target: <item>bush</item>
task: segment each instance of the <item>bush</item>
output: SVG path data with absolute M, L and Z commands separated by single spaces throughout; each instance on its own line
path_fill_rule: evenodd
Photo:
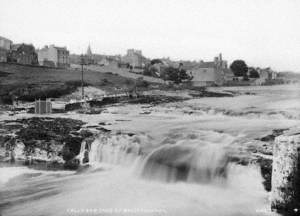
M 260 76 L 258 72 L 258 71 L 253 68 L 249 68 L 249 77 L 252 78 L 259 78 Z

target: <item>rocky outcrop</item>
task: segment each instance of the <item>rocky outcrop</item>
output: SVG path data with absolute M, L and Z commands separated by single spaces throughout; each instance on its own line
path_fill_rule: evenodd
M 299 215 L 300 205 L 300 129 L 296 132 L 289 132 L 282 135 L 276 138 L 274 148 L 273 160 L 272 181 L 271 206 L 272 209 L 275 210 L 283 215 Z
M 83 129 L 82 127 L 85 123 L 78 120 L 63 118 L 41 118 L 33 117 L 35 118 L 24 119 L 20 119 L 13 121 L 6 121 L 2 122 L 0 127 L 1 131 L 0 138 L 0 162 L 9 162 L 13 163 L 17 162 L 21 162 L 28 165 L 36 165 L 43 164 L 48 166 L 46 167 L 61 168 L 67 168 L 72 169 L 77 168 L 78 162 L 73 159 L 79 154 L 82 142 L 87 139 L 91 139 L 95 134 L 87 129 Z

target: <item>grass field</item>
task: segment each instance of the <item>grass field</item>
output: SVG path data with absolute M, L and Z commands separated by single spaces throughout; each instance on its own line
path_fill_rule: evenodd
M 11 103 L 13 98 L 17 97 L 21 100 L 28 101 L 32 101 L 39 98 L 50 97 L 56 98 L 74 91 L 81 85 L 81 71 L 73 69 L 60 69 L 20 65 L 4 63 L 0 63 L 0 103 Z M 127 78 L 107 72 L 106 74 L 88 70 L 84 70 L 84 81 L 86 85 L 97 87 L 109 92 L 118 92 L 130 89 L 132 89 L 135 83 L 133 79 Z

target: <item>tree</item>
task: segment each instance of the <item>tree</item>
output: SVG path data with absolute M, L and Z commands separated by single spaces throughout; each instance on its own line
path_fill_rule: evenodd
M 240 60 L 235 60 L 230 66 L 230 68 L 234 74 L 236 76 L 243 77 L 247 77 L 248 66 L 247 65 L 245 62 L 246 61 Z
M 166 67 L 163 73 L 164 75 L 164 79 L 170 80 L 173 81 L 178 84 L 179 82 L 180 84 L 183 80 L 187 80 L 191 78 L 190 77 L 184 69 L 180 69 L 172 67 Z
M 252 78 L 259 78 L 260 76 L 257 70 L 256 69 L 251 67 L 250 69 L 249 67 L 249 77 Z

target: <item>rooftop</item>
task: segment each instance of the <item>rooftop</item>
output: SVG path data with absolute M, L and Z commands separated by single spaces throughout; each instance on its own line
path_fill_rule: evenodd
M 1 36 L 0 37 L 1 40 L 6 40 L 12 42 L 11 40 Z

